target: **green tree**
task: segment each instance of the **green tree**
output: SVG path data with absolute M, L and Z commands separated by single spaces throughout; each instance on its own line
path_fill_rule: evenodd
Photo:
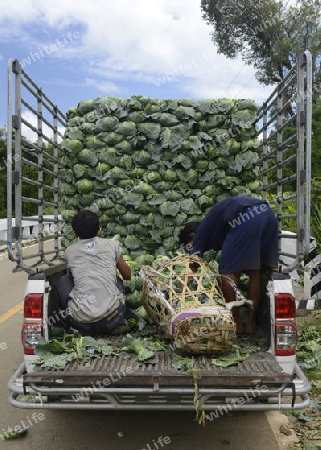
M 319 98 L 317 104 L 313 105 L 312 116 L 312 138 L 311 142 L 312 150 L 312 160 L 313 162 L 311 170 L 313 178 L 317 177 L 321 179 L 321 101 Z
M 218 52 L 233 60 L 239 54 L 246 64 L 253 65 L 256 70 L 256 77 L 259 82 L 266 85 L 273 84 L 283 78 L 296 62 L 298 55 L 306 50 L 310 50 L 313 56 L 314 72 L 320 63 L 321 53 L 321 0 L 297 0 L 296 6 L 292 6 L 287 2 L 276 0 L 245 0 L 241 3 L 237 0 L 201 0 L 201 7 L 203 15 L 203 19 L 213 26 L 212 39 L 218 48 Z

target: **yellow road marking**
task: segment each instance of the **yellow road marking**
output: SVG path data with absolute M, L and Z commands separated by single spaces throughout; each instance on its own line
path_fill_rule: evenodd
M 0 316 L 0 323 L 2 323 L 4 322 L 15 314 L 23 309 L 24 305 L 24 301 L 22 301 L 14 307 L 7 311 L 7 312 Z

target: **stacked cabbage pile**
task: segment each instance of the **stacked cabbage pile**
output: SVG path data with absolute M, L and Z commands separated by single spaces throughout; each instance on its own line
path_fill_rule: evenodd
M 173 255 L 177 247 L 177 236 L 184 223 L 191 220 L 201 220 L 208 209 L 218 201 L 229 196 L 254 193 L 259 187 L 257 167 L 256 104 L 251 100 L 214 99 L 210 100 L 163 100 L 140 96 L 128 98 L 108 97 L 82 101 L 67 112 L 68 124 L 61 147 L 63 151 L 60 187 L 63 195 L 65 246 L 69 245 L 75 238 L 69 222 L 77 211 L 88 208 L 98 213 L 101 224 L 101 236 L 108 237 L 118 236 L 132 259 L 137 259 L 138 255 Z

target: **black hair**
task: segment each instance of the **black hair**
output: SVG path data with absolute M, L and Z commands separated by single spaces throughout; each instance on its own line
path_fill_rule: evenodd
M 82 210 L 75 214 L 72 220 L 71 224 L 74 231 L 77 236 L 81 239 L 89 239 L 97 236 L 99 229 L 99 219 L 98 215 L 90 210 Z
M 193 221 L 195 222 L 188 222 L 180 232 L 179 235 L 179 242 L 180 246 L 184 245 L 185 247 L 193 238 L 192 233 L 196 233 L 198 227 L 201 222 Z

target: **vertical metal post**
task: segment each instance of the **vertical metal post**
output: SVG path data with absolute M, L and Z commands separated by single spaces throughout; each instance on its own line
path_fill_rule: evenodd
M 310 250 L 311 218 L 311 154 L 312 124 L 312 56 L 309 51 L 305 51 L 304 55 L 306 60 L 306 128 L 305 151 L 306 159 L 305 157 L 306 169 L 306 179 L 305 200 L 306 198 L 305 207 L 305 242 L 304 246 L 305 250 L 305 256 L 308 256 Z
M 277 210 L 278 230 L 279 234 L 283 228 L 282 218 L 283 204 L 283 186 L 281 182 L 283 175 L 282 163 L 283 157 L 283 149 L 282 145 L 283 141 L 283 133 L 282 129 L 283 121 L 283 114 L 282 110 L 283 104 L 283 94 L 279 85 L 278 87 L 279 91 L 277 97 L 277 130 L 276 155 L 277 177 L 277 184 L 276 188 L 277 198 Z M 281 240 L 279 237 L 278 242 L 278 249 L 281 253 Z
M 297 94 L 296 103 L 297 115 L 296 119 L 297 141 L 297 154 L 296 159 L 297 181 L 296 185 L 297 195 L 297 254 L 298 262 L 303 260 L 304 256 L 304 238 L 305 234 L 304 229 L 305 222 L 304 207 L 304 200 L 306 175 L 305 171 L 305 127 L 306 121 L 305 102 L 304 69 L 305 63 L 303 55 L 300 55 L 297 62 Z
M 20 237 L 22 234 L 22 197 L 21 178 L 22 164 L 21 141 L 21 65 L 16 59 L 13 63 L 13 71 L 15 74 L 15 111 L 13 128 L 15 129 L 14 134 L 14 153 L 15 181 L 14 179 L 15 187 L 15 230 L 16 236 L 15 249 L 16 259 L 20 260 L 22 256 L 22 250 Z
M 262 165 L 263 173 L 263 184 L 262 188 L 263 192 L 263 199 L 267 201 L 267 191 L 268 179 L 267 172 L 268 166 L 267 159 L 268 147 L 267 143 L 268 133 L 267 127 L 268 113 L 268 109 L 267 104 L 268 103 L 264 102 L 262 107 L 263 115 L 263 133 L 262 140 L 263 138 L 262 149 L 262 155 L 263 161 Z
M 53 184 L 54 189 L 53 200 L 55 205 L 54 208 L 54 216 L 55 220 L 54 227 L 55 227 L 53 232 L 54 234 L 54 247 L 58 255 L 59 250 L 58 235 L 58 213 L 59 213 L 58 209 L 59 201 L 58 194 L 59 182 L 58 177 L 54 177 Z M 58 141 L 58 116 L 57 105 L 53 109 L 53 139 L 54 145 L 53 154 L 54 158 L 53 167 L 53 173 L 59 173 L 58 160 L 59 156 Z
M 38 205 L 38 247 L 41 259 L 42 260 L 44 256 L 44 244 L 43 240 L 44 226 L 44 199 L 43 176 L 44 173 L 43 169 L 44 161 L 43 155 L 42 122 L 42 89 L 38 87 L 37 92 L 37 150 L 38 157 L 37 162 L 40 168 L 38 171 L 38 198 L 40 201 Z
M 8 73 L 7 80 L 8 78 L 7 96 L 7 134 L 6 138 L 7 146 L 7 248 L 9 259 L 13 260 L 12 247 L 12 185 L 12 161 L 13 163 L 12 154 L 12 117 L 13 113 L 12 108 L 12 92 L 13 88 L 12 83 L 12 69 L 13 59 L 11 59 L 8 64 Z

